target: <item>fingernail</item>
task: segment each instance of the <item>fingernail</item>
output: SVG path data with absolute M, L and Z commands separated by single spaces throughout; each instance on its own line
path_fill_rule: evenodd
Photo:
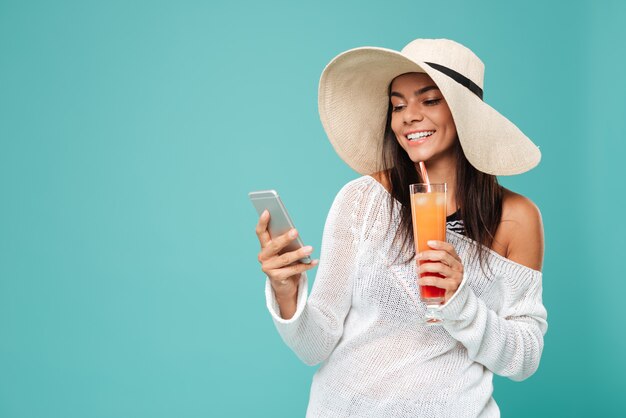
M 312 260 L 311 264 L 313 265 L 317 265 L 319 262 L 319 260 L 317 259 L 313 259 L 315 260 Z
M 427 241 L 427 243 L 429 246 L 433 246 L 435 247 L 439 244 L 436 243 L 438 242 L 434 240 L 431 240 Z
M 309 254 L 311 254 L 313 249 L 312 246 L 305 246 L 307 247 L 303 247 L 304 253 L 308 255 Z
M 294 238 L 295 238 L 297 234 L 297 230 L 293 229 L 289 232 L 289 237 Z
M 419 253 L 416 255 L 416 259 L 421 259 L 422 255 L 422 253 Z
M 265 210 L 264 210 L 261 216 L 264 218 L 265 218 L 269 215 L 269 211 L 267 209 Z

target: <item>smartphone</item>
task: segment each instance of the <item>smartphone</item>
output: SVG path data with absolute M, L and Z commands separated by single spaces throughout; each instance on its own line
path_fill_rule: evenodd
M 268 227 L 269 233 L 271 237 L 276 237 L 285 233 L 294 228 L 294 224 L 276 190 L 265 190 L 263 191 L 254 191 L 249 193 L 249 197 L 259 216 L 267 209 L 270 214 L 270 219 Z M 299 234 L 295 240 L 291 241 L 281 252 L 282 253 L 296 250 L 304 246 Z M 308 255 L 298 261 L 309 264 L 313 261 Z

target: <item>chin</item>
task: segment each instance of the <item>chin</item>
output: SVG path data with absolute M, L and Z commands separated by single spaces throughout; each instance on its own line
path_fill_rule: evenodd
M 411 161 L 416 164 L 420 162 L 421 161 L 428 161 L 433 156 L 429 153 L 418 153 L 414 152 L 412 153 L 407 153 L 408 156 Z

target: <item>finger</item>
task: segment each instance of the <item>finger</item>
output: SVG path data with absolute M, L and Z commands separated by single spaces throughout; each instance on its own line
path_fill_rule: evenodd
M 271 239 L 268 229 L 269 219 L 270 221 L 270 215 L 268 210 L 266 209 L 261 215 L 257 224 L 255 232 L 256 232 L 259 242 L 262 248 L 266 246 Z
M 460 258 L 456 252 L 455 248 L 450 243 L 443 241 L 434 240 L 430 240 L 426 243 L 432 248 L 448 252 L 451 256 L 461 262 Z
M 454 273 L 452 269 L 448 266 L 442 263 L 438 262 L 433 262 L 429 263 L 424 263 L 419 266 L 419 274 L 428 273 L 437 273 L 442 275 L 446 277 L 451 277 Z
M 263 249 L 263 252 L 265 252 L 266 259 L 277 254 L 298 236 L 298 230 L 292 229 L 287 232 L 283 234 L 271 239 Z
M 294 275 L 299 274 L 312 268 L 316 266 L 320 261 L 316 259 L 309 264 L 301 263 L 294 264 L 283 268 L 274 270 L 268 273 L 272 280 L 277 281 L 281 281 L 286 279 Z
M 310 246 L 306 246 L 297 250 L 288 252 L 283 254 L 272 257 L 265 261 L 263 268 L 272 270 L 282 268 L 289 265 L 294 263 L 303 258 L 309 255 L 313 252 L 313 248 Z
M 432 286 L 444 289 L 448 291 L 456 291 L 461 283 L 459 281 L 439 278 L 431 276 L 426 276 L 419 278 L 418 282 L 420 286 Z
M 420 253 L 416 255 L 416 260 L 421 261 L 426 261 L 424 260 L 432 261 L 436 261 L 441 262 L 456 270 L 461 271 L 463 267 L 460 261 L 447 252 L 438 250 L 428 250 Z

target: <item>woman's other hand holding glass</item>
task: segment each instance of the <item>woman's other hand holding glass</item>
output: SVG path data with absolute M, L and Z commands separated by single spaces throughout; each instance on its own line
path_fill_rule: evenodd
M 423 251 L 417 255 L 417 261 L 426 260 L 431 261 L 419 265 L 419 269 L 420 273 L 430 272 L 441 274 L 443 278 L 432 276 L 427 276 L 419 278 L 419 286 L 433 286 L 446 289 L 445 298 L 445 303 L 452 297 L 459 287 L 463 278 L 464 268 L 460 258 L 451 244 L 443 241 L 432 240 L 428 241 L 428 245 L 432 250 Z

